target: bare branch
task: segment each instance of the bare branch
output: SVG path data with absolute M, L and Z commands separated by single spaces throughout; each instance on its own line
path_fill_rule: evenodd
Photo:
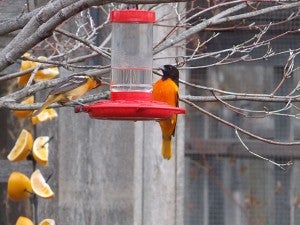
M 11 110 L 34 110 L 39 109 L 42 105 L 44 103 L 25 104 L 18 103 L 12 102 L 3 102 L 3 107 L 7 108 Z M 90 95 L 77 99 L 77 103 L 78 102 L 82 104 L 86 104 L 94 102 L 100 100 L 104 99 L 108 99 L 109 95 L 109 92 L 105 91 L 98 94 Z M 54 108 L 69 107 L 73 107 L 78 105 L 75 103 L 67 103 L 63 105 L 56 103 L 49 105 L 49 108 Z
M 181 33 L 175 37 L 171 38 L 170 38 L 164 42 L 165 43 L 161 45 L 154 50 L 154 54 L 155 54 L 162 51 L 167 48 L 172 46 L 187 38 L 187 37 L 192 35 L 204 29 L 210 25 L 215 24 L 220 18 L 225 17 L 229 15 L 246 7 L 247 7 L 247 3 L 241 3 L 226 10 L 200 23 Z
M 24 28 L 2 51 L 0 55 L 0 71 L 16 61 L 23 53 L 27 51 L 46 38 L 52 35 L 52 31 L 59 25 L 72 16 L 89 7 L 96 3 L 90 0 L 91 1 L 82 0 L 75 2 L 71 0 L 59 0 L 61 1 L 50 2 L 44 7 L 40 11 L 37 15 L 30 20 Z
M 267 13 L 293 8 L 299 7 L 300 6 L 300 2 L 296 2 L 292 3 L 269 7 L 259 10 L 253 12 L 243 13 L 242 14 L 233 16 L 229 16 L 229 15 L 242 9 L 248 6 L 250 6 L 255 2 L 248 2 L 246 3 L 242 3 L 238 5 L 232 7 L 196 25 L 185 31 L 184 31 L 175 37 L 169 39 L 157 49 L 155 49 L 154 53 L 157 53 L 180 42 L 184 40 L 188 37 L 206 28 L 211 25 L 221 24 L 222 23 L 226 22 L 239 20 L 248 18 L 260 15 Z
M 103 56 L 109 59 L 110 59 L 111 54 L 105 51 L 101 50 L 91 43 L 89 42 L 91 41 L 86 40 L 83 38 L 79 38 L 78 36 L 74 35 L 73 34 L 62 29 L 57 28 L 55 31 L 64 35 L 73 39 L 82 43 L 87 46 L 94 51 Z
M 28 13 L 24 13 L 19 16 L 15 18 L 6 20 L 1 22 L 0 25 L 0 36 L 4 35 L 17 30 L 21 29 L 27 24 L 29 20 L 37 14 L 41 9 L 42 8 L 37 8 L 32 11 Z
M 181 101 L 194 108 L 200 112 L 216 120 L 221 123 L 238 131 L 248 136 L 266 143 L 277 145 L 288 146 L 296 145 L 300 145 L 300 142 L 286 142 L 276 141 L 270 140 L 254 134 L 248 131 L 243 129 L 238 126 L 227 121 L 211 113 L 199 106 L 190 101 L 180 98 L 180 102 Z
M 291 161 L 286 162 L 288 163 L 276 163 L 276 162 L 262 156 L 250 150 L 247 146 L 243 141 L 240 136 L 237 130 L 235 130 L 235 133 L 239 140 L 243 146 L 250 154 L 254 155 L 254 156 L 269 162 L 274 165 L 277 166 L 283 170 L 285 170 L 292 165 L 293 165 L 293 162 Z

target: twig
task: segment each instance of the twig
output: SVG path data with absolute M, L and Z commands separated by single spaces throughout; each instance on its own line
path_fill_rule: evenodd
M 105 51 L 100 51 L 97 47 L 92 44 L 87 40 L 86 40 L 83 38 L 81 38 L 69 32 L 59 28 L 55 28 L 57 29 L 55 31 L 62 34 L 75 40 L 78 41 L 83 44 L 87 46 L 94 51 L 103 56 L 109 59 L 110 59 L 111 54 Z
M 194 102 L 208 102 L 227 101 L 249 101 L 262 102 L 283 103 L 300 102 L 300 96 L 289 96 L 291 97 L 285 96 L 266 97 L 263 93 L 260 97 L 259 93 L 257 96 L 252 96 L 245 93 L 245 96 L 243 96 L 237 95 L 239 96 L 231 95 L 221 95 L 216 97 L 218 98 L 211 96 L 201 96 L 185 95 L 181 95 L 181 98 Z M 253 111 L 256 112 L 266 112 L 264 111 Z M 247 111 L 248 110 L 242 109 L 243 111 Z M 270 113 L 270 111 L 267 112 Z
M 280 112 L 285 111 L 291 108 L 292 107 L 291 103 L 291 99 L 288 101 L 287 102 L 285 106 L 280 109 L 272 111 L 262 110 L 255 110 L 243 109 L 239 107 L 234 106 L 228 103 L 223 100 L 212 91 L 213 96 L 219 101 L 226 107 L 234 112 L 243 116 L 247 118 L 251 117 L 252 118 L 261 118 L 272 115 L 286 115 L 284 114 L 280 114 Z M 256 113 L 261 114 L 263 115 L 255 116 L 251 116 L 245 113 Z M 291 117 L 295 117 L 296 116 L 290 115 Z
M 52 178 L 53 174 L 53 171 L 47 178 L 45 181 L 46 183 Z
M 276 162 L 262 156 L 250 150 L 246 144 L 244 143 L 239 134 L 237 130 L 238 129 L 235 129 L 235 133 L 238 138 L 240 142 L 247 151 L 251 154 L 259 158 L 269 162 L 275 165 L 276 166 L 277 166 L 283 170 L 286 170 L 286 168 L 294 164 L 292 163 L 294 162 L 290 161 L 286 162 L 288 163 L 276 163 Z
M 275 141 L 261 137 L 241 128 L 240 127 L 225 120 L 209 112 L 197 105 L 190 101 L 180 98 L 179 100 L 191 106 L 199 111 L 204 114 L 222 123 L 227 126 L 239 131 L 240 132 L 248 136 L 266 143 L 277 145 L 287 146 L 300 145 L 300 143 L 299 141 L 291 142 L 287 142 Z
M 39 219 L 38 216 L 38 198 L 36 194 L 33 195 L 33 200 L 34 214 L 34 224 L 38 224 Z
M 46 143 L 47 145 L 52 139 L 53 141 L 54 136 L 52 136 L 48 139 L 50 140 L 48 140 L 44 143 L 42 144 L 44 145 L 41 145 L 42 148 L 45 147 Z
M 35 67 L 35 68 L 31 74 L 29 80 L 27 82 L 26 87 L 29 87 L 32 83 L 36 74 L 40 68 L 41 66 L 41 64 L 39 64 L 39 65 Z
M 220 19 L 227 16 L 244 8 L 247 7 L 247 3 L 241 3 L 239 4 L 234 6 L 230 8 L 225 10 L 218 14 L 196 25 L 185 31 L 184 31 L 175 37 L 174 38 L 170 38 L 157 48 L 155 49 L 154 54 L 158 53 L 166 49 L 167 48 L 172 46 L 182 41 L 188 37 L 198 32 L 215 23 Z
M 16 103 L 13 101 L 0 102 L 0 108 L 5 108 L 13 110 L 34 110 L 39 109 L 42 105 L 42 103 L 26 104 Z M 108 99 L 109 95 L 109 93 L 107 92 L 100 92 L 102 93 L 87 96 L 83 98 L 77 100 L 77 102 L 84 104 L 85 104 L 97 101 L 103 99 Z M 50 108 L 70 107 L 73 107 L 79 104 L 74 104 L 74 102 L 70 102 L 63 105 L 56 103 L 51 104 L 49 107 Z
M 255 1 L 247 1 L 247 3 L 242 3 L 231 7 L 206 20 L 205 20 L 185 31 L 184 31 L 177 36 L 168 40 L 153 52 L 157 53 L 180 42 L 184 40 L 188 37 L 198 32 L 207 28 L 208 26 L 220 24 L 226 22 L 240 20 L 261 15 L 267 13 L 299 7 L 300 6 L 300 2 L 295 2 L 281 5 L 273 6 L 265 8 L 255 11 L 248 12 L 239 14 L 239 15 L 230 16 L 230 14 L 232 14 L 246 7 L 255 3 Z
M 290 55 L 284 68 L 283 74 L 283 78 L 282 79 L 274 90 L 271 94 L 275 94 L 282 86 L 287 79 L 290 78 L 293 72 L 294 65 L 294 61 L 297 55 L 298 56 L 300 54 L 300 50 L 296 50 L 295 54 L 293 50 L 290 50 Z
M 31 73 L 33 72 L 35 68 L 31 68 L 33 69 L 28 69 L 23 71 L 9 74 L 0 74 L 0 82 L 3 81 L 9 80 L 15 78 L 19 77 L 26 74 Z M 48 68 L 52 66 L 42 66 L 41 69 L 44 68 Z

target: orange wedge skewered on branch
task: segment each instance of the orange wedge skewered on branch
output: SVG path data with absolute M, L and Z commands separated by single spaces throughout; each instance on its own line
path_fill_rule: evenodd
M 54 193 L 48 184 L 47 184 L 45 179 L 41 173 L 39 169 L 36 169 L 32 174 L 30 180 L 33 192 L 38 196 L 46 199 L 53 198 L 55 194 Z
M 30 132 L 24 129 L 23 129 L 20 134 L 13 148 L 10 152 L 7 157 L 8 159 L 9 160 L 13 162 L 24 160 L 30 153 L 32 149 L 33 144 L 33 140 L 32 136 Z
M 35 160 L 35 161 L 44 166 L 48 165 L 49 146 L 49 143 L 48 143 L 50 139 L 49 136 L 41 136 L 36 138 L 33 144 L 33 149 L 32 151 L 33 157 Z
M 37 115 L 32 117 L 32 124 L 36 125 L 36 124 L 47 121 L 51 120 L 57 117 L 58 115 L 56 111 L 54 109 L 50 108 L 49 109 L 45 109 Z
M 32 191 L 31 183 L 29 179 L 25 174 L 18 172 L 15 172 L 11 173 L 8 180 L 7 191 L 9 198 L 15 201 L 19 201 L 27 198 L 31 195 Z

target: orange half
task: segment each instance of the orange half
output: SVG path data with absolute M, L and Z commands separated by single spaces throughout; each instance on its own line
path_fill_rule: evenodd
M 15 201 L 19 201 L 27 198 L 31 195 L 32 191 L 31 183 L 29 179 L 25 174 L 18 172 L 12 172 L 9 177 L 8 179 L 7 192 L 9 198 Z

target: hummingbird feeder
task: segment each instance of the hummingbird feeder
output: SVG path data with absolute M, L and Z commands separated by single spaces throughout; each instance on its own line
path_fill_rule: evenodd
M 152 120 L 168 118 L 175 114 L 185 114 L 185 108 L 173 107 L 163 102 L 154 101 L 152 97 L 152 62 L 153 54 L 152 50 L 153 46 L 153 24 L 155 21 L 155 12 L 133 9 L 126 10 L 115 10 L 110 12 L 110 21 L 112 25 L 112 40 L 111 71 L 110 100 L 102 100 L 96 103 L 82 106 L 77 106 L 74 112 L 87 112 L 91 118 L 111 120 Z

